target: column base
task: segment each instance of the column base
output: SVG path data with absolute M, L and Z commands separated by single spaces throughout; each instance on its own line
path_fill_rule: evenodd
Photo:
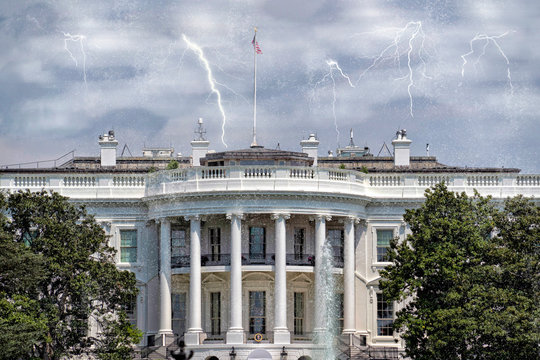
M 278 330 L 274 331 L 274 344 L 291 344 L 291 339 L 290 332 L 288 331 L 282 330 L 276 331 Z
M 243 344 L 245 343 L 244 334 L 243 330 L 231 330 L 233 331 L 228 331 L 226 334 L 226 344 Z
M 158 340 L 155 342 L 161 346 L 167 346 L 171 345 L 174 341 L 174 335 L 172 330 L 160 330 L 156 336 L 162 338 Z
M 188 330 L 188 332 L 184 334 L 184 341 L 186 345 L 198 345 L 202 343 L 206 338 L 206 333 L 205 333 L 201 331 L 193 332 L 189 332 Z

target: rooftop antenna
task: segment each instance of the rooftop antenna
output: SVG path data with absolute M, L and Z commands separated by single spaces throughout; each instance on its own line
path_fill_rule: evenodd
M 280 148 L 280 144 L 278 141 L 276 148 L 276 150 L 282 150 Z
M 427 143 L 426 146 L 426 156 L 429 157 L 429 143 Z
M 257 55 L 262 53 L 260 48 L 256 39 L 257 29 L 258 28 L 254 27 L 254 36 L 252 42 L 254 53 L 254 86 L 253 117 L 253 140 L 251 144 L 252 148 L 260 146 L 257 144 L 256 135 L 256 88 L 257 90 L 256 82 L 257 76 L 256 78 L 257 70 Z
M 125 156 L 124 155 L 125 150 L 127 150 L 131 157 L 133 157 L 133 156 L 127 144 L 128 143 L 126 143 L 123 148 L 121 153 L 121 157 Z
M 351 147 L 355 147 L 355 145 L 353 139 L 353 130 L 351 127 L 350 132 L 350 142 L 348 146 Z
M 385 148 L 389 155 L 389 156 L 393 156 L 390 150 L 385 142 L 384 142 L 382 146 L 377 155 L 377 158 Z
M 197 124 L 198 122 L 198 128 L 193 132 L 196 134 L 198 134 L 198 138 L 194 140 L 201 141 L 206 141 L 206 139 L 204 135 L 206 134 L 206 130 L 203 127 L 203 118 L 199 118 Z

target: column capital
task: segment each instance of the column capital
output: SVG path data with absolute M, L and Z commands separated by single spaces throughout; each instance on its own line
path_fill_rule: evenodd
M 311 221 L 314 221 L 323 219 L 323 218 L 327 221 L 333 220 L 331 215 L 321 214 L 316 214 L 309 217 L 310 222 Z
M 240 219 L 240 220 L 244 220 L 245 218 L 245 214 L 243 213 L 228 213 L 227 212 L 226 217 L 228 220 L 232 220 L 233 217 L 236 217 Z
M 192 220 L 197 221 L 201 220 L 201 216 L 197 214 L 195 215 L 185 215 L 184 218 L 186 221 L 190 221 Z
M 162 224 L 160 223 L 170 222 L 170 218 L 165 216 L 161 216 L 163 217 L 159 217 L 155 219 L 154 220 L 156 224 Z
M 271 215 L 271 219 L 274 220 L 279 220 L 277 219 L 282 218 L 286 220 L 290 219 L 291 215 L 288 213 L 274 213 L 272 214 Z
M 355 224 L 359 224 L 361 220 L 357 216 L 351 215 L 340 219 L 339 222 L 342 223 L 351 223 L 351 222 Z

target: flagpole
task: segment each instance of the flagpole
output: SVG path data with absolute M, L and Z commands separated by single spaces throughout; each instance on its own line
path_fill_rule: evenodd
M 252 147 L 257 147 L 256 134 L 256 92 L 257 88 L 256 84 L 257 76 L 257 51 L 256 49 L 255 42 L 253 47 L 254 55 L 254 89 L 253 114 L 253 140 L 251 146 Z M 254 28 L 255 33 L 254 37 L 254 41 L 256 41 L 256 36 L 257 28 Z

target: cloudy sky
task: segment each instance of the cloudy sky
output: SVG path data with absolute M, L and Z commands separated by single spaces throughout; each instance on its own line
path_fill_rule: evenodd
M 315 131 L 321 141 L 320 155 L 348 143 L 349 129 L 353 128 L 356 145 L 367 145 L 376 156 L 384 142 L 389 145 L 397 129 L 406 127 L 415 155 L 425 155 L 426 142 L 430 144 L 430 153 L 448 165 L 517 167 L 528 173 L 540 173 L 540 3 L 536 0 L 483 1 L 479 0 L 418 0 L 324 1 L 320 0 L 212 1 L 125 0 L 121 1 L 5 0 L 0 1 L 0 164 L 51 159 L 75 149 L 77 156 L 98 155 L 97 135 L 114 128 L 122 149 L 126 143 L 134 155 L 140 155 L 143 146 L 173 146 L 177 152 L 189 154 L 196 120 L 202 116 L 212 148 L 218 151 L 248 147 L 251 141 L 253 110 L 253 26 L 259 27 L 257 38 L 263 54 L 258 55 L 257 122 L 258 142 L 266 147 L 299 150 L 299 141 Z M 203 50 L 221 97 L 224 119 L 204 65 L 193 48 L 189 48 L 183 36 Z

